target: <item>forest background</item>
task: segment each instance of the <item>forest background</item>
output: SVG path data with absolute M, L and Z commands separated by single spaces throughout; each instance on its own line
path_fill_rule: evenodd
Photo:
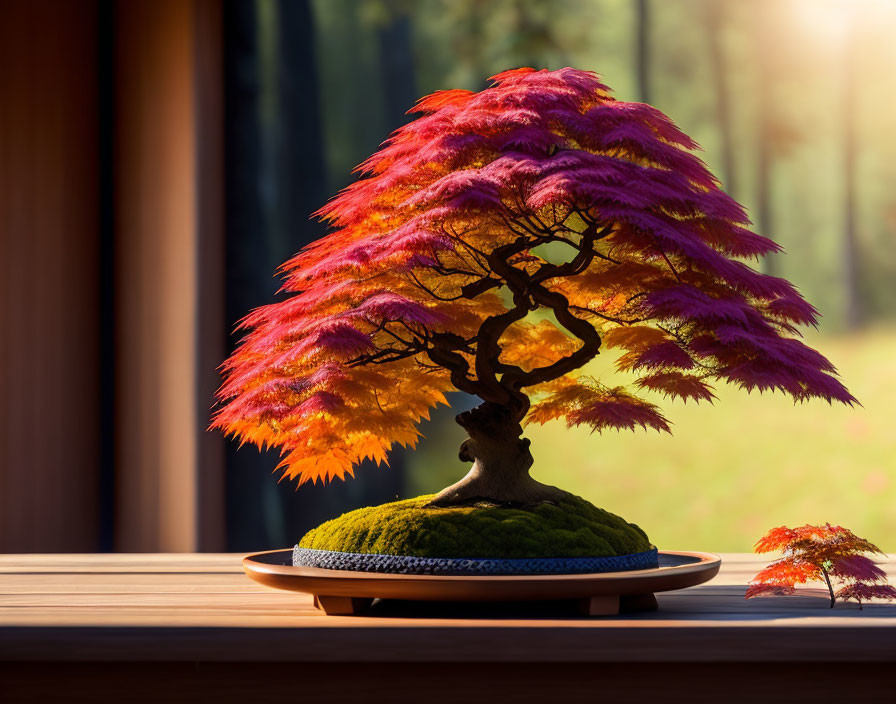
M 306 215 L 352 180 L 351 170 L 409 117 L 404 113 L 419 96 L 444 88 L 483 89 L 489 76 L 511 67 L 557 68 L 567 66 L 598 71 L 619 99 L 648 102 L 665 112 L 702 145 L 704 158 L 728 192 L 747 207 L 757 231 L 781 243 L 786 252 L 760 264 L 765 271 L 791 279 L 823 314 L 819 329 L 807 331 L 808 342 L 830 357 L 863 407 L 849 410 L 814 401 L 798 408 L 782 397 L 719 388 L 716 404 L 696 406 L 657 400 L 674 425 L 672 437 L 640 432 L 598 435 L 556 424 L 529 428 L 537 479 L 568 489 L 643 526 L 658 546 L 671 549 L 747 550 L 768 527 L 781 524 L 839 522 L 891 549 L 896 549 L 896 437 L 892 399 L 896 393 L 896 57 L 896 3 L 883 0 L 365 0 L 314 0 L 308 4 L 258 0 L 241 7 L 258 47 L 254 65 L 261 139 L 256 154 L 263 226 L 269 241 L 269 272 L 303 243 L 326 232 Z M 371 502 L 362 474 L 392 472 L 390 491 L 402 497 L 441 489 L 467 470 L 455 457 L 464 432 L 453 423 L 453 414 L 473 404 L 460 393 L 422 429 L 425 436 L 416 451 L 398 454 L 391 469 L 363 468 L 325 512 L 329 514 Z M 280 484 L 264 515 L 272 534 L 285 530 L 276 513 L 294 489 Z M 283 147 L 295 130 L 304 130 L 300 165 L 285 173 Z M 602 353 L 590 371 L 608 375 L 612 359 Z M 275 465 L 271 454 L 259 462 Z

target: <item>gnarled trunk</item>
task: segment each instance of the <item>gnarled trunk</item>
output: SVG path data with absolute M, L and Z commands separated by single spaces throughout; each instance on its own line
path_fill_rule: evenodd
M 471 410 L 458 415 L 456 420 L 467 432 L 470 438 L 461 445 L 459 457 L 462 461 L 473 462 L 473 466 L 463 479 L 441 491 L 429 505 L 438 507 L 470 505 L 485 503 L 512 506 L 522 506 L 556 501 L 569 494 L 557 488 L 537 482 L 528 474 L 533 461 L 529 448 L 530 441 L 522 437 L 523 428 L 508 407 L 487 402 Z

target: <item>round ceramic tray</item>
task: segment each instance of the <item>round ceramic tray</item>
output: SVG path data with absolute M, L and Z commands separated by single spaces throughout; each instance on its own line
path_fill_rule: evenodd
M 706 582 L 718 574 L 721 558 L 715 554 L 696 552 L 660 551 L 658 567 L 640 570 L 578 574 L 458 576 L 454 575 L 414 575 L 336 570 L 292 565 L 293 550 L 277 550 L 248 555 L 243 561 L 244 570 L 252 579 L 270 587 L 312 594 L 317 607 L 329 614 L 355 614 L 363 612 L 376 598 L 421 601 L 508 601 L 577 600 L 584 613 L 591 615 L 611 615 L 623 610 L 644 610 L 657 608 L 654 592 L 681 589 Z

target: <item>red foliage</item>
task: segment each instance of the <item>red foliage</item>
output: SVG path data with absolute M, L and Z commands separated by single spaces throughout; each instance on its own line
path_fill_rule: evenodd
M 842 587 L 836 592 L 836 596 L 844 600 L 855 599 L 859 604 L 861 609 L 861 601 L 868 601 L 874 598 L 890 600 L 896 598 L 896 589 L 888 584 L 869 584 L 861 582 L 851 582 Z
M 335 229 L 282 265 L 288 299 L 253 311 L 240 325 L 248 333 L 225 367 L 214 426 L 246 441 L 282 449 L 284 473 L 300 482 L 342 477 L 366 457 L 384 461 L 390 446 L 415 444 L 418 424 L 454 388 L 510 409 L 515 420 L 538 422 L 555 418 L 597 429 L 670 428 L 657 407 L 633 393 L 647 389 L 684 400 L 712 400 L 712 383 L 731 382 L 749 391 L 780 390 L 800 400 L 854 401 L 828 360 L 793 337 L 796 325 L 816 323 L 816 312 L 787 280 L 762 274 L 743 262 L 781 249 L 773 241 L 749 231 L 747 215 L 692 152 L 698 145 L 652 106 L 615 100 L 596 74 L 567 68 L 556 71 L 519 69 L 498 74 L 484 91 L 448 90 L 421 99 L 413 110 L 423 115 L 400 128 L 356 171 L 362 176 L 316 214 Z M 629 376 L 630 389 L 577 374 L 604 346 L 620 348 L 619 371 Z M 538 308 L 553 313 L 537 323 L 526 318 Z M 563 261 L 541 245 L 551 245 L 570 255 Z
M 844 600 L 855 599 L 861 608 L 862 602 L 875 598 L 896 599 L 896 589 L 886 583 L 886 573 L 864 554 L 868 552 L 882 554 L 878 548 L 867 540 L 859 537 L 843 526 L 821 525 L 806 525 L 796 528 L 780 527 L 772 529 L 756 543 L 755 552 L 783 551 L 783 556 L 759 572 L 750 582 L 745 598 L 775 594 L 795 594 L 795 585 L 813 581 L 824 581 L 830 593 L 830 603 L 833 608 L 837 597 Z M 835 593 L 831 577 L 840 580 L 841 586 Z

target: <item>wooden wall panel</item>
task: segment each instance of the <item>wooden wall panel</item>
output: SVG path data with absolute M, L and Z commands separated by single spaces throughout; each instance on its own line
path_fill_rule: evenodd
M 221 194 L 220 177 L 220 9 L 216 3 L 175 0 L 138 1 L 116 4 L 115 114 L 117 350 L 116 549 L 128 551 L 185 551 L 217 549 L 223 541 L 220 439 L 205 436 L 216 364 L 223 358 L 222 310 L 213 299 L 220 299 Z
M 96 42 L 96 6 L 93 2 L 65 3 L 35 0 L 28 2 L 0 2 L 0 552 L 55 551 L 83 551 L 96 549 L 98 524 L 98 324 L 98 206 Z

